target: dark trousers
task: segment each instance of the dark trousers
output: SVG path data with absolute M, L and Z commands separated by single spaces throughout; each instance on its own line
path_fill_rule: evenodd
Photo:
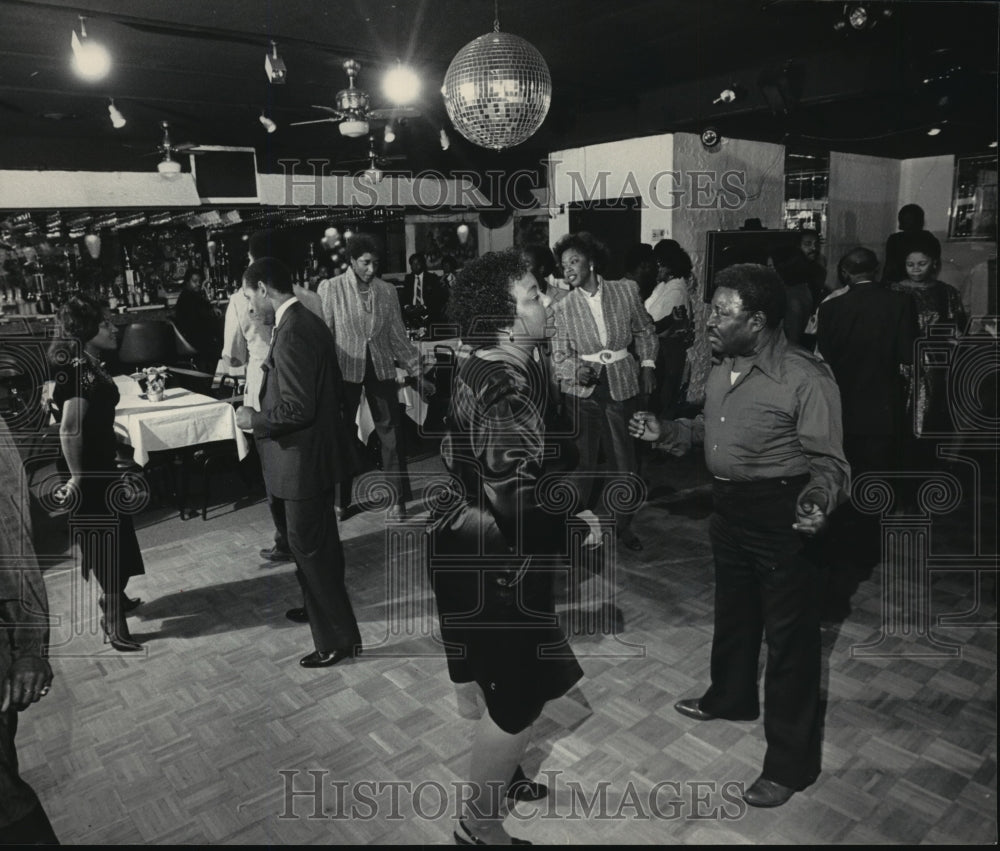
M 637 463 L 634 440 L 628 433 L 628 423 L 635 410 L 636 398 L 619 401 L 612 400 L 606 384 L 606 377 L 603 373 L 590 398 L 583 398 L 567 395 L 564 400 L 567 409 L 572 417 L 576 443 L 579 455 L 578 468 L 570 477 L 578 492 L 582 508 L 594 508 L 597 513 L 602 513 L 602 507 L 594 504 L 594 483 L 601 483 L 601 493 L 606 493 L 614 481 L 615 473 L 637 473 Z M 620 534 L 630 527 L 634 513 L 630 512 L 615 512 L 617 530 Z M 604 476 L 597 476 L 598 457 L 602 450 L 605 457 L 607 472 Z
M 0 845 L 59 844 L 44 810 L 33 789 L 20 777 L 15 747 L 18 713 L 11 709 L 0 714 Z
M 296 577 L 300 584 L 316 650 L 328 652 L 361 644 L 360 632 L 345 585 L 345 560 L 333 508 L 333 491 L 320 496 L 298 500 L 288 500 L 273 496 L 272 515 L 280 516 L 287 531 L 289 547 L 297 566 Z
M 397 483 L 399 504 L 404 502 L 409 490 L 406 474 L 406 462 L 397 386 L 394 380 L 378 380 L 370 352 L 366 356 L 366 367 L 363 383 L 343 382 L 345 408 L 351 427 L 364 391 L 372 416 L 376 432 L 381 444 L 381 459 L 383 472 L 400 472 L 403 478 Z M 340 485 L 340 505 L 345 508 L 350 505 L 353 479 L 345 479 Z
M 745 483 L 715 481 L 714 495 L 716 512 L 709 523 L 715 563 L 715 620 L 711 659 L 711 684 L 699 705 L 711 715 L 734 720 L 750 720 L 759 716 L 758 661 L 762 636 L 768 641 L 764 689 L 764 724 L 767 747 L 762 774 L 766 778 L 797 790 L 814 782 L 820 770 L 820 684 L 821 666 L 820 603 L 823 587 L 822 570 L 804 551 L 803 537 L 792 528 L 796 498 L 808 477 Z
M 269 508 L 275 529 L 274 538 L 274 548 L 280 552 L 285 553 L 290 552 L 285 511 L 281 500 L 272 494 L 267 475 L 263 479 Z

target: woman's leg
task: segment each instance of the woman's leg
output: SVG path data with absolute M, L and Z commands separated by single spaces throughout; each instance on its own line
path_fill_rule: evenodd
M 501 825 L 506 814 L 505 791 L 518 766 L 525 751 L 530 736 L 531 726 L 515 734 L 504 732 L 485 711 L 477 725 L 472 750 L 470 778 L 473 790 L 473 795 L 467 806 L 464 822 L 471 832 L 490 844 L 509 844 L 509 838 Z

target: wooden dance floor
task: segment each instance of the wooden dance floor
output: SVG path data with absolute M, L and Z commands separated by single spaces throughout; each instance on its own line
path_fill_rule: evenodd
M 434 638 L 434 606 L 417 555 L 421 527 L 390 528 L 382 513 L 361 514 L 343 524 L 350 590 L 367 649 L 361 658 L 329 669 L 304 670 L 297 661 L 312 649 L 308 628 L 285 620 L 285 609 L 302 604 L 292 566 L 263 564 L 257 550 L 270 544 L 270 518 L 262 497 L 223 503 L 224 490 L 238 491 L 236 479 L 223 485 L 207 520 L 182 520 L 163 507 L 137 517 L 148 572 L 128 589 L 145 600 L 129 624 L 148 652 L 120 655 L 101 643 L 95 588 L 81 584 L 69 558 L 44 561 L 52 614 L 61 619 L 52 635 L 52 694 L 22 716 L 18 742 L 23 776 L 38 790 L 62 843 L 451 844 L 457 787 L 467 772 L 475 702 L 449 682 L 441 647 Z M 561 612 L 586 676 L 568 696 L 546 706 L 524 761 L 526 769 L 555 787 L 551 801 L 520 805 L 505 825 L 513 835 L 548 844 L 718 844 L 996 843 L 997 648 L 995 571 L 973 571 L 962 559 L 997 543 L 973 532 L 963 509 L 930 524 L 929 569 L 882 564 L 861 580 L 846 616 L 824 624 L 825 719 L 822 774 L 814 785 L 777 810 L 747 809 L 738 793 L 758 775 L 764 748 L 762 721 L 694 723 L 674 712 L 675 700 L 700 694 L 707 683 L 712 624 L 712 570 L 706 523 L 711 504 L 707 475 L 697 458 L 648 463 L 650 493 L 633 526 L 647 546 L 641 554 L 622 551 L 608 576 L 617 592 L 608 600 L 598 578 L 567 586 L 571 595 Z M 442 469 L 433 457 L 414 466 L 421 476 Z M 982 501 L 982 518 L 996 517 L 995 499 Z

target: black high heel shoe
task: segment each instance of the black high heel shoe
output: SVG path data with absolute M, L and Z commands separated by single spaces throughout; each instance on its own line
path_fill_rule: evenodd
M 465 824 L 463 820 L 459 819 L 459 825 L 465 836 L 461 835 L 458 831 L 453 831 L 454 838 L 457 845 L 476 845 L 481 846 L 491 844 L 484 841 L 471 832 Z M 513 837 L 511 837 L 511 845 L 533 845 L 530 841 Z
M 130 634 L 127 627 L 124 623 L 124 615 L 122 615 L 122 625 L 113 631 L 109 630 L 106 618 L 102 617 L 100 620 L 101 627 L 104 633 L 104 643 L 110 643 L 113 648 L 119 652 L 134 652 L 142 650 L 142 645 L 135 641 Z
M 128 613 L 139 607 L 143 602 L 141 598 L 130 598 L 122 591 L 121 598 L 121 605 L 123 612 Z M 103 597 L 98 600 L 98 605 L 102 610 L 106 610 L 105 600 Z
M 506 799 L 510 801 L 536 801 L 545 798 L 548 794 L 548 788 L 545 784 L 529 780 L 525 774 L 522 768 L 519 764 L 505 793 Z

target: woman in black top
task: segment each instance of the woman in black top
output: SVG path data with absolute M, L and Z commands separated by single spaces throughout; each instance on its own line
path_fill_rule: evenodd
M 125 587 L 130 577 L 144 573 L 144 565 L 131 516 L 120 512 L 132 495 L 121 481 L 121 473 L 116 469 L 115 408 L 119 400 L 119 391 L 100 360 L 101 352 L 116 350 L 116 326 L 105 316 L 100 304 L 78 295 L 60 308 L 59 319 L 65 339 L 54 344 L 50 353 L 54 369 L 53 401 L 60 412 L 60 442 L 70 478 L 55 494 L 58 500 L 69 505 L 75 517 L 90 516 L 111 534 L 98 540 L 84 534 L 81 539 L 81 565 L 84 578 L 95 576 L 102 591 L 100 603 L 106 616 L 101 620 L 106 637 L 115 649 L 123 652 L 140 650 L 141 646 L 130 636 L 124 614 L 140 603 L 125 596 Z
M 564 695 L 583 674 L 555 618 L 550 559 L 565 558 L 567 532 L 566 519 L 540 506 L 536 487 L 543 474 L 548 384 L 544 361 L 535 360 L 535 347 L 546 335 L 547 315 L 535 280 L 518 252 L 490 253 L 465 266 L 452 290 L 448 313 L 474 351 L 464 361 L 454 383 L 450 430 L 442 445 L 442 458 L 453 478 L 446 494 L 437 502 L 432 518 L 430 571 L 452 681 L 479 684 L 487 709 L 478 725 L 473 744 L 471 778 L 474 792 L 454 837 L 459 844 L 510 844 L 503 827 L 502 796 L 518 798 L 517 787 L 540 788 L 525 782 L 519 766 L 532 726 L 546 701 Z
M 196 361 L 199 369 L 213 374 L 222 349 L 222 326 L 219 313 L 214 307 L 204 291 L 201 272 L 191 266 L 186 273 L 181 292 L 174 307 L 174 321 L 177 328 L 184 337 L 197 351 Z

